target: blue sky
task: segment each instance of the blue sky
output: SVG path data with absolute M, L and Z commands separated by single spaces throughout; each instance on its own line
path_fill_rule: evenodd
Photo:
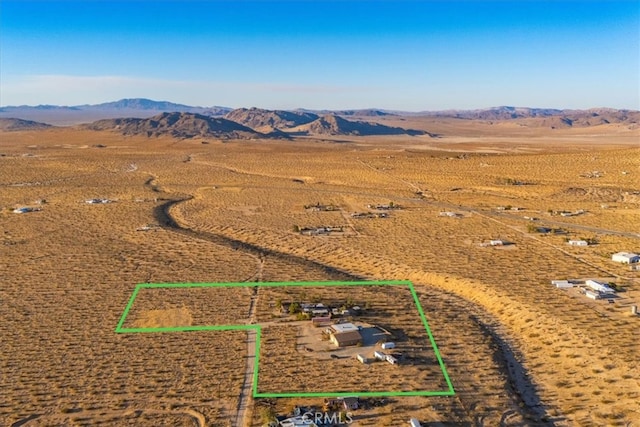
M 640 109 L 640 1 L 503 1 L 340 1 L 245 1 L 166 0 L 110 1 L 96 0 L 68 1 L 1 0 L 0 5 L 0 105 L 43 104 L 73 105 L 104 102 L 132 96 L 206 106 L 343 109 L 371 107 L 414 111 L 477 108 L 502 105 L 565 108 L 606 107 Z

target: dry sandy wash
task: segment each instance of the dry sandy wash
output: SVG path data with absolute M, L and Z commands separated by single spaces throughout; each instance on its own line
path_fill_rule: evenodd
M 399 426 L 415 416 L 428 426 L 556 425 L 561 426 L 640 426 L 640 316 L 631 316 L 631 305 L 640 305 L 640 272 L 610 261 L 612 252 L 640 252 L 640 131 L 605 125 L 578 129 L 521 128 L 514 124 L 491 124 L 468 121 L 407 119 L 403 126 L 432 131 L 443 136 L 300 139 L 289 141 L 228 141 L 133 137 L 86 130 L 52 129 L 0 133 L 0 391 L 0 424 L 12 426 L 94 425 L 169 426 L 260 426 L 264 406 L 272 403 L 281 415 L 297 404 L 321 404 L 323 399 L 249 399 L 246 395 L 247 333 L 242 331 L 122 334 L 113 332 L 136 283 L 362 280 L 412 280 L 457 394 L 452 397 L 393 397 L 381 406 L 353 411 L 354 426 Z M 195 292 L 144 294 L 132 326 L 167 326 L 228 321 L 260 321 L 268 293 L 248 287 L 230 290 L 224 297 Z M 621 289 L 613 300 L 589 300 L 575 291 L 555 289 L 551 279 L 602 278 Z M 291 352 L 262 369 L 294 369 L 282 362 L 295 359 L 295 333 L 272 330 L 269 351 Z M 344 360 L 310 364 L 310 378 L 347 375 L 360 370 Z M 261 371 L 261 386 L 270 391 L 287 382 L 275 372 Z M 342 231 L 304 236 L 297 229 L 341 226 Z M 593 238 L 598 244 L 582 247 L 568 246 L 566 239 Z M 332 205 L 332 212 L 304 208 L 313 204 Z M 494 239 L 513 243 L 502 247 L 480 245 Z M 566 234 L 538 233 L 537 227 L 561 229 Z M 14 214 L 17 207 L 35 207 L 33 212 Z M 582 212 L 574 216 L 553 215 L 553 211 Z M 85 203 L 94 198 L 109 199 L 112 203 Z M 396 209 L 376 210 L 392 202 Z M 384 371 L 376 370 L 380 381 L 386 381 Z M 387 213 L 385 217 L 352 213 Z

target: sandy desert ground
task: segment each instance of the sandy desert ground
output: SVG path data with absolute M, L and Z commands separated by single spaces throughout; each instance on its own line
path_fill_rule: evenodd
M 354 426 L 398 426 L 414 417 L 431 426 L 557 425 L 562 426 L 640 426 L 640 316 L 631 316 L 631 305 L 640 305 L 640 273 L 609 260 L 614 251 L 640 252 L 640 131 L 607 125 L 576 129 L 523 128 L 513 124 L 407 118 L 403 126 L 428 129 L 443 137 L 300 138 L 293 141 L 208 141 L 119 136 L 115 133 L 68 129 L 0 132 L 0 318 L 2 322 L 0 361 L 0 424 L 19 426 L 88 425 L 261 426 L 261 407 L 273 403 L 281 414 L 299 404 L 321 404 L 322 399 L 243 399 L 247 374 L 247 333 L 242 331 L 118 334 L 113 331 L 137 283 L 242 282 L 354 280 L 412 280 L 455 389 L 455 396 L 389 398 L 384 406 L 354 411 Z M 163 291 L 143 295 L 130 320 L 140 327 L 243 319 L 248 323 L 267 313 L 260 292 L 238 287 L 225 296 Z M 589 300 L 577 292 L 555 289 L 551 279 L 601 278 L 621 288 L 613 302 Z M 284 358 L 261 370 L 261 386 L 278 388 Z M 354 218 L 356 212 L 382 212 L 367 206 L 391 203 L 400 209 L 388 210 L 388 218 Z M 320 226 L 342 227 L 344 231 L 314 236 L 302 235 L 295 229 Z M 296 338 L 275 331 L 264 339 L 277 350 Z M 586 247 L 569 247 L 567 238 L 593 238 L 599 243 Z M 315 203 L 339 207 L 328 213 L 304 208 Z M 530 226 L 562 229 L 565 234 L 542 234 Z M 481 246 L 493 238 L 513 243 L 504 247 Z M 25 205 L 39 210 L 17 215 L 12 209 Z M 86 204 L 92 198 L 107 198 L 114 203 Z M 314 376 L 324 375 L 322 364 L 313 366 Z M 553 211 L 583 212 L 575 216 L 561 216 Z

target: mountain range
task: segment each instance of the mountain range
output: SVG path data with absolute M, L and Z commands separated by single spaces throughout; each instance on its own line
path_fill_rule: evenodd
M 522 126 L 552 128 L 587 127 L 619 123 L 632 129 L 640 127 L 640 111 L 603 108 L 583 110 L 570 110 L 503 106 L 484 109 L 408 112 L 377 109 L 345 110 L 270 110 L 255 108 L 202 107 L 138 98 L 134 98 L 92 105 L 64 106 L 49 105 L 27 106 L 9 106 L 0 108 L 0 130 L 40 129 L 50 125 L 74 125 L 83 124 L 84 129 L 113 130 L 128 135 L 140 134 L 149 136 L 168 135 L 181 138 L 210 137 L 229 139 L 268 138 L 287 138 L 293 136 L 322 135 L 329 136 L 342 135 L 359 136 L 382 135 L 419 135 L 436 136 L 424 130 L 412 130 L 370 121 L 401 123 L 403 118 L 434 118 L 483 121 L 488 123 L 512 121 Z

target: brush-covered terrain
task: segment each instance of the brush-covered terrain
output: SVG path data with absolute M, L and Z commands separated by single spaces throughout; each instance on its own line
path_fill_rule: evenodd
M 610 260 L 613 252 L 640 252 L 640 153 L 637 130 L 627 122 L 580 126 L 526 126 L 510 119 L 497 121 L 381 115 L 365 117 L 389 128 L 416 129 L 425 135 L 326 135 L 270 140 L 248 128 L 231 130 L 251 134 L 251 140 L 219 138 L 213 133 L 188 139 L 168 133 L 153 135 L 75 128 L 32 128 L 1 131 L 0 162 L 0 317 L 2 325 L 0 424 L 22 426 L 77 425 L 156 425 L 260 426 L 264 405 L 273 405 L 280 415 L 301 404 L 322 405 L 322 399 L 250 399 L 246 385 L 251 384 L 246 331 L 117 334 L 114 330 L 137 283 L 161 283 L 377 280 L 412 280 L 456 392 L 454 396 L 388 398 L 383 405 L 355 410 L 353 426 L 397 426 L 414 416 L 428 425 L 492 425 L 626 426 L 640 423 L 639 316 L 631 316 L 631 305 L 640 305 L 640 272 Z M 145 292 L 131 312 L 131 326 L 150 327 L 225 322 L 263 322 L 273 295 L 261 288 L 233 288 L 223 297 L 214 292 Z M 263 337 L 271 359 L 260 370 L 260 387 L 271 392 L 301 377 L 300 390 L 333 374 L 330 384 L 357 384 L 363 368 L 353 359 L 310 364 L 308 376 L 286 364 L 295 358 L 296 329 L 278 327 Z M 587 299 L 574 289 L 555 289 L 550 280 L 596 278 L 613 284 L 619 289 L 612 301 Z M 399 388 L 419 386 L 403 379 L 401 364 L 388 370 L 375 369 L 376 380 Z M 396 317 L 387 323 L 401 329 L 407 310 L 391 297 L 378 303 Z M 307 115 L 299 125 L 296 117 L 280 117 L 298 126 L 310 126 L 317 118 Z M 278 126 L 255 118 L 251 125 L 268 132 Z M 594 244 L 581 247 L 567 245 L 568 239 L 587 239 Z M 409 367 L 431 378 L 433 367 Z M 492 247 L 490 240 L 500 240 L 508 244 Z M 86 203 L 95 198 L 109 203 Z M 32 211 L 13 213 L 24 206 Z

